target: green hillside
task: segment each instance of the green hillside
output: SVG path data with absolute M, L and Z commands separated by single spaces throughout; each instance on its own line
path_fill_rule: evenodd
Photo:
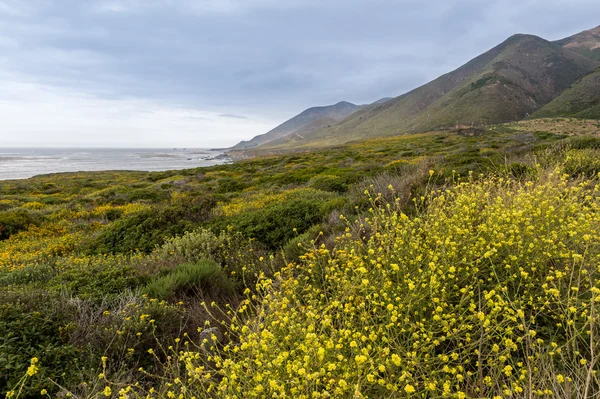
M 290 141 L 274 141 L 263 147 L 267 149 L 307 148 L 335 144 L 375 136 L 383 136 L 440 129 L 457 125 L 476 125 L 519 120 L 525 118 L 553 99 L 575 82 L 594 70 L 599 63 L 541 38 L 528 35 L 515 35 L 503 43 L 466 64 L 458 69 L 408 93 L 382 104 L 375 104 L 358 111 L 339 123 L 313 132 L 309 135 Z
M 533 117 L 572 117 L 590 119 L 600 119 L 600 69 L 599 69 L 585 77 L 566 90 L 559 96 L 534 114 Z

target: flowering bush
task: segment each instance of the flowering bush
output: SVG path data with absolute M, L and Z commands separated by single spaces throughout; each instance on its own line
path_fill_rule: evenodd
M 245 322 L 234 320 L 235 344 L 228 345 L 217 361 L 223 379 L 212 387 L 223 397 L 409 397 L 416 391 L 428 397 L 572 397 L 585 397 L 600 390 L 596 364 L 600 341 L 598 334 L 600 291 L 600 217 L 597 185 L 590 181 L 570 182 L 557 170 L 534 182 L 519 183 L 497 179 L 459 184 L 455 189 L 434 194 L 427 209 L 412 219 L 394 211 L 393 204 L 374 210 L 367 221 L 372 233 L 367 242 L 354 239 L 349 229 L 334 251 L 319 249 L 306 254 L 303 262 L 291 265 L 275 279 L 261 282 L 264 295 L 254 317 Z M 194 356 L 184 354 L 189 370 L 195 370 Z M 200 375 L 188 372 L 191 388 Z

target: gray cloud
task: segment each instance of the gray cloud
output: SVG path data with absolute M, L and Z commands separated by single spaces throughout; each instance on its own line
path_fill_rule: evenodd
M 221 114 L 220 117 L 225 118 L 236 119 L 247 120 L 248 118 L 244 116 L 240 115 L 232 114 Z
M 75 120 L 91 102 L 97 105 L 95 118 L 103 118 L 105 109 L 120 104 L 146 106 L 150 109 L 132 109 L 132 118 L 161 109 L 160 129 L 173 140 L 179 136 L 167 122 L 169 117 L 198 121 L 202 141 L 212 134 L 206 123 L 219 127 L 219 145 L 227 145 L 256 134 L 259 128 L 272 126 L 310 106 L 345 100 L 363 104 L 383 97 L 399 95 L 457 67 L 515 33 L 532 33 L 551 39 L 558 39 L 599 24 L 600 4 L 597 0 L 462 0 L 450 2 L 443 0 L 418 1 L 414 0 L 195 0 L 0 0 L 0 78 L 6 87 L 29 87 L 28 91 L 14 93 L 21 101 L 0 93 L 0 102 L 11 105 L 0 110 L 5 125 L 0 133 L 0 146 L 8 142 L 5 137 L 16 130 L 29 139 L 40 136 L 52 118 L 41 113 L 53 106 L 39 101 L 51 92 L 53 101 L 69 105 L 70 109 L 60 108 L 65 120 Z M 28 133 L 6 110 L 18 106 L 45 123 Z M 77 138 L 97 135 L 106 122 L 90 118 Z M 131 125 L 115 123 L 111 126 L 134 145 L 140 137 L 127 133 Z M 196 110 L 203 115 L 187 115 L 188 110 Z M 87 100 L 78 105 L 77 96 Z M 245 115 L 234 123 L 235 115 Z

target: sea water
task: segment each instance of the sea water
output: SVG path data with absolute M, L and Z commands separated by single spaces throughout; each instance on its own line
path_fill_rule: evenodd
M 0 148 L 0 180 L 17 179 L 23 179 L 42 174 L 65 172 L 116 170 L 143 171 L 154 171 L 177 170 L 222 164 L 232 162 L 221 151 L 208 149 L 179 149 L 175 148 L 163 149 L 113 149 L 33 148 Z

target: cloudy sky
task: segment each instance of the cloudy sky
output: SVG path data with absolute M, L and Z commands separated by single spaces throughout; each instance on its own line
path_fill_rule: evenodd
M 515 33 L 530 33 L 554 40 L 600 25 L 600 0 L 173 0 L 0 0 L 0 146 L 203 147 L 228 146 L 266 131 L 310 106 L 331 104 L 343 100 L 364 104 L 388 96 L 397 96 L 459 66 Z

